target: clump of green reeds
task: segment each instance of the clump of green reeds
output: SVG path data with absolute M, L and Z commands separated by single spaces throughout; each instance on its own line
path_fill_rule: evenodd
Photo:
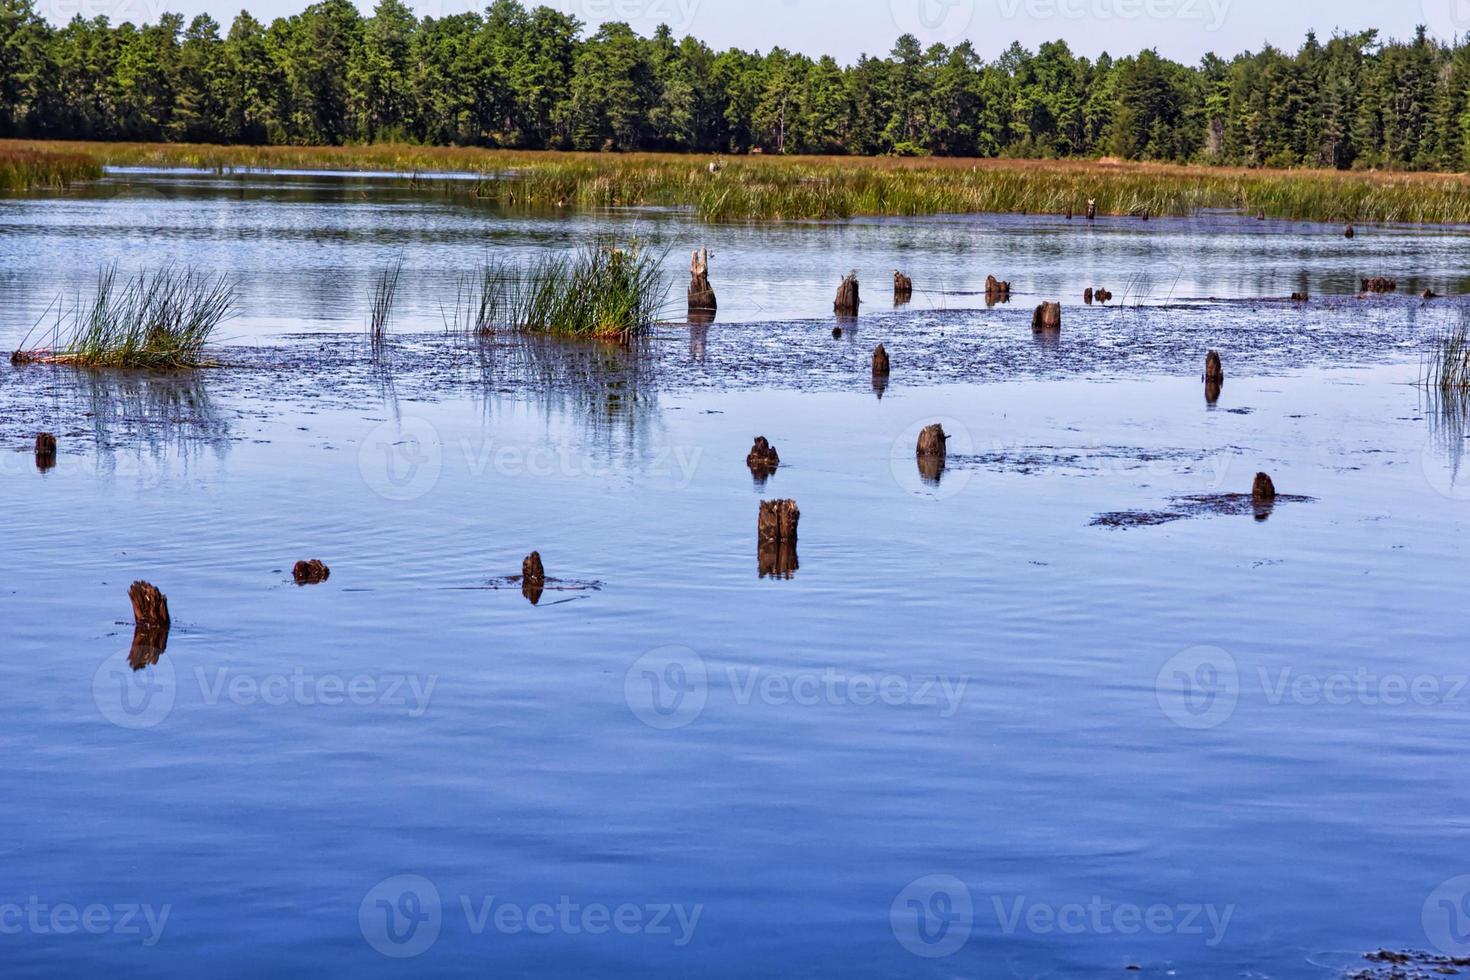
M 77 153 L 61 153 L 30 149 L 0 148 L 0 190 L 26 190 L 43 187 L 63 188 L 77 181 L 101 178 L 103 168 L 94 158 Z
M 1443 330 L 1435 337 L 1430 353 L 1423 363 L 1421 374 L 1421 384 L 1426 388 L 1444 391 L 1461 391 L 1470 390 L 1470 314 L 1462 312 L 1457 325 Z
M 647 331 L 657 319 L 670 287 L 662 271 L 662 259 L 636 244 L 625 247 L 602 244 L 580 248 L 575 254 L 542 256 L 525 265 L 502 261 L 488 262 L 460 281 L 453 310 L 443 314 L 448 327 L 458 332 L 482 334 L 515 331 L 570 337 L 624 340 Z
M 401 252 L 392 265 L 380 271 L 375 279 L 369 315 L 369 333 L 371 342 L 375 351 L 380 350 L 386 342 L 388 327 L 396 300 L 403 264 L 403 257 Z
M 214 276 L 189 269 L 168 267 L 152 272 L 145 270 L 126 280 L 120 278 L 116 265 L 103 268 L 91 299 L 85 301 L 79 296 L 69 308 L 61 297 L 53 304 L 56 314 L 49 346 L 29 348 L 29 336 L 12 358 L 12 363 L 51 363 L 91 367 L 171 369 L 207 366 L 204 349 L 218 326 L 234 315 L 237 293 L 233 280 L 225 274 Z

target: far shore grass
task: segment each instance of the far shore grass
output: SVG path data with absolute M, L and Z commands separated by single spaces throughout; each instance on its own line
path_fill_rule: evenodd
M 13 141 L 0 141 L 0 160 L 41 152 L 82 159 L 96 165 L 198 168 L 223 173 L 257 169 L 375 170 L 419 174 L 450 172 L 477 176 L 462 192 L 509 205 L 537 208 L 656 205 L 687 207 L 707 222 L 978 213 L 1072 214 L 1080 221 L 1092 199 L 1099 215 L 1148 217 L 1189 215 L 1213 208 L 1278 219 L 1349 223 L 1470 224 L 1470 175 L 1251 169 L 1091 160 L 1067 161 L 682 155 L 530 152 L 388 144 L 328 147 L 262 146 Z

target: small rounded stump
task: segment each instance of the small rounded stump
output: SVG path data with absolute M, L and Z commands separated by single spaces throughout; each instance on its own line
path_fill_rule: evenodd
M 1224 372 L 1221 358 L 1217 351 L 1211 349 L 1207 354 L 1204 375 L 1204 379 L 1207 384 L 1213 383 L 1218 384 L 1224 382 Z
M 1422 294 L 1422 299 L 1427 300 L 1438 298 L 1436 294 L 1430 289 L 1425 289 Z
M 1291 296 L 1291 300 L 1295 302 L 1308 302 L 1310 298 L 1308 292 L 1302 291 L 1304 292 L 1294 292 Z
M 800 512 L 796 502 L 790 498 L 761 501 L 758 516 L 758 536 L 761 543 L 766 544 L 793 543 L 797 541 Z
M 1366 293 L 1388 293 L 1397 292 L 1397 281 L 1387 277 L 1371 277 L 1362 280 L 1362 291 Z
M 1273 480 L 1268 474 L 1261 472 L 1255 476 L 1252 491 L 1252 499 L 1257 502 L 1271 502 L 1276 499 L 1277 493 Z
M 330 568 L 318 559 L 297 561 L 293 568 L 293 579 L 298 586 L 321 584 L 330 578 Z
M 896 304 L 909 302 L 912 298 L 913 288 L 912 279 L 896 269 L 894 275 L 894 299 Z
M 767 470 L 774 471 L 780 464 L 780 459 L 777 451 L 764 436 L 757 436 L 754 441 L 753 447 L 747 457 L 747 466 L 753 470 Z
M 533 552 L 523 560 L 522 575 L 522 582 L 523 586 L 539 587 L 544 586 L 546 577 L 541 557 L 538 552 Z
M 889 356 L 884 346 L 880 344 L 875 347 L 872 355 L 871 368 L 874 377 L 884 377 L 889 375 L 891 369 Z
M 1355 230 L 1352 225 L 1348 225 L 1344 233 L 1344 237 L 1348 239 L 1353 239 L 1355 236 Z
M 1094 298 L 1094 292 L 1093 288 L 1089 287 L 1085 289 L 1083 298 L 1084 304 L 1089 306 L 1093 304 Z
M 1105 304 L 1111 301 L 1113 294 L 1105 288 L 1097 288 L 1094 293 L 1094 297 L 1096 301 Z
M 985 296 L 987 305 L 993 305 L 998 302 L 1004 303 L 1010 300 L 1011 282 L 997 279 L 994 275 L 988 275 L 985 285 Z
M 1050 332 L 1059 331 L 1061 327 L 1061 307 L 1059 302 L 1045 302 L 1037 306 L 1033 314 L 1032 325 L 1033 332 Z
M 856 316 L 859 310 L 860 300 L 859 280 L 855 272 L 845 277 L 839 287 L 834 304 L 834 312 L 840 316 Z
M 916 448 L 916 457 L 921 458 L 938 458 L 943 459 L 947 454 L 946 444 L 950 436 L 946 434 L 940 424 L 934 424 L 924 428 L 919 435 Z
M 152 584 L 144 581 L 136 581 L 130 586 L 128 595 L 132 606 L 135 625 L 139 627 L 166 628 L 172 625 L 166 596 Z

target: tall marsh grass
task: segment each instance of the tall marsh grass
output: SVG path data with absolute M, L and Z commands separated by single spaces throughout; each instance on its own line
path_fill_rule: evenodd
M 1215 208 L 1290 220 L 1470 224 L 1470 175 L 1252 169 L 1102 161 L 1044 161 L 757 156 L 727 159 L 712 173 L 706 157 L 674 154 L 604 154 L 508 151 L 387 144 L 345 147 L 251 147 L 178 144 L 0 142 L 0 152 L 45 149 L 83 155 L 101 164 L 195 167 L 224 172 L 277 168 L 396 171 L 403 174 L 460 173 L 478 180 L 443 182 L 444 189 L 523 208 L 592 207 L 651 205 L 687 207 L 707 221 L 843 218 L 859 215 L 912 216 L 945 213 L 1083 214 L 1091 198 L 1102 215 L 1188 215 Z
M 1457 324 L 1440 332 L 1434 339 L 1430 353 L 1423 362 L 1421 373 L 1421 384 L 1428 389 L 1444 392 L 1470 392 L 1470 314 L 1462 310 Z
M 379 351 L 386 342 L 389 323 L 395 306 L 403 265 L 403 257 L 401 252 L 392 265 L 380 271 L 375 279 L 370 306 L 368 329 L 371 343 L 375 351 Z
M 64 188 L 75 182 L 100 178 L 102 174 L 102 165 L 92 155 L 70 152 L 55 152 L 43 149 L 24 148 L 0 144 L 0 191 L 29 190 L 39 188 Z
M 626 340 L 647 331 L 657 319 L 671 287 L 661 270 L 662 258 L 636 244 L 625 247 L 601 244 L 586 246 L 569 255 L 542 256 L 524 264 L 497 260 L 487 263 L 459 281 L 453 308 L 442 313 L 449 330 L 482 335 L 515 331 L 569 337 Z
M 173 369 L 207 366 L 204 349 L 219 325 L 234 315 L 238 292 L 230 276 L 213 276 L 188 269 L 165 268 L 152 272 L 145 270 L 127 279 L 120 278 L 116 266 L 105 267 L 89 300 L 78 296 L 70 307 L 62 297 L 53 304 L 55 315 L 48 346 L 29 347 L 30 336 L 12 356 L 13 364 L 44 363 L 116 368 Z

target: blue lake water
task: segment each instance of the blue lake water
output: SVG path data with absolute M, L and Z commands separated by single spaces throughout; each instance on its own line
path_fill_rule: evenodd
M 1470 718 L 1461 575 L 1470 517 L 1464 411 L 1414 387 L 1428 338 L 1459 321 L 1460 301 L 1354 300 L 1354 278 L 1375 273 L 1458 293 L 1462 231 L 1370 228 L 1349 243 L 1329 229 L 1224 218 L 1118 223 L 987 217 L 742 227 L 702 226 L 675 212 L 525 217 L 371 178 L 128 175 L 79 193 L 0 200 L 0 338 L 14 346 L 57 293 L 86 288 L 101 263 L 187 262 L 241 276 L 243 316 L 230 326 L 232 367 L 185 377 L 0 369 L 0 528 L 9 556 L 0 585 L 0 698 L 7 724 L 0 960 L 5 976 L 505 975 L 1109 976 L 1342 977 L 1380 946 L 1470 956 L 1470 789 L 1458 775 Z M 672 269 L 695 243 L 713 249 L 721 318 L 705 329 L 666 325 L 641 349 L 471 344 L 436 332 L 445 289 L 473 261 L 633 231 L 669 250 Z M 407 281 L 390 364 L 368 365 L 359 339 L 372 272 L 402 252 Z M 1228 509 L 1140 527 L 1094 527 L 1100 513 L 1170 514 L 1182 497 L 1247 492 L 1262 469 L 1290 499 L 1263 515 Z M 831 339 L 830 297 L 849 266 L 876 284 L 900 266 L 921 286 L 912 308 L 893 310 L 877 285 L 855 330 Z M 801 506 L 796 565 L 771 576 L 757 549 L 758 502 L 779 496 Z M 138 578 L 165 590 L 175 619 L 162 654 L 139 662 L 126 590 Z M 953 438 L 937 483 L 913 459 L 918 429 L 939 421 Z M 1032 340 L 1028 296 L 1067 302 L 1061 341 Z M 1082 308 L 1073 295 L 1100 279 L 1139 286 L 1122 309 Z M 1226 354 L 1227 385 L 1212 407 L 1197 376 L 1208 346 Z M 756 434 L 778 447 L 783 465 L 762 485 L 744 463 Z M 974 292 L 992 271 L 1017 284 L 1014 306 L 988 309 Z M 551 580 L 534 605 L 513 578 L 536 549 Z M 895 357 L 890 385 L 874 390 L 866 356 L 881 341 Z M 39 472 L 29 439 L 42 428 L 59 436 L 57 465 Z M 296 587 L 290 566 L 315 557 L 332 568 L 326 584 Z M 1303 288 L 1321 298 L 1308 306 L 1258 300 Z

